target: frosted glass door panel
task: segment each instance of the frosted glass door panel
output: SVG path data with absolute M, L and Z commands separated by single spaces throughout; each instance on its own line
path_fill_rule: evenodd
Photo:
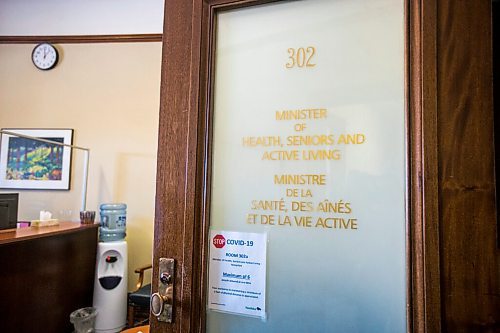
M 211 229 L 253 233 L 267 233 L 266 298 L 265 319 L 207 310 L 207 331 L 211 333 L 300 332 L 406 332 L 406 306 L 405 211 L 406 189 L 404 38 L 404 0 L 308 0 L 284 2 L 218 12 L 216 34 L 211 205 L 210 210 Z

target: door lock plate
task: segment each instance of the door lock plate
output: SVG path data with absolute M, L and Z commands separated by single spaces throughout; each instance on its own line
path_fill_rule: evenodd
M 173 305 L 173 292 L 174 288 L 175 266 L 175 261 L 171 258 L 160 258 L 159 269 L 158 292 L 153 294 L 151 297 L 151 311 L 153 315 L 157 317 L 158 321 L 172 323 Z

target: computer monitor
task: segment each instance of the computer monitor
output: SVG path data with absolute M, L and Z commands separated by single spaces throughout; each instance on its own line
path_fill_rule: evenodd
M 0 230 L 7 229 L 16 228 L 18 215 L 18 193 L 0 193 Z

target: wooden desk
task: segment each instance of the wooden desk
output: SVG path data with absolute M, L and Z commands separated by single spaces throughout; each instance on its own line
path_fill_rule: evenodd
M 92 305 L 93 286 L 97 245 L 97 237 L 98 225 L 83 225 L 71 222 L 61 222 L 59 226 L 35 228 L 33 227 L 0 231 L 0 332 L 40 332 L 55 333 L 72 332 L 73 328 L 69 320 L 70 313 L 76 309 Z

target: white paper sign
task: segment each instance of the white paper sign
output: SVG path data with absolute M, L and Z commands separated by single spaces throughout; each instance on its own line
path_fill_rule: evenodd
M 210 309 L 238 314 L 261 317 L 265 319 L 266 262 L 267 233 L 252 233 L 211 230 L 210 237 L 209 290 L 208 305 Z

